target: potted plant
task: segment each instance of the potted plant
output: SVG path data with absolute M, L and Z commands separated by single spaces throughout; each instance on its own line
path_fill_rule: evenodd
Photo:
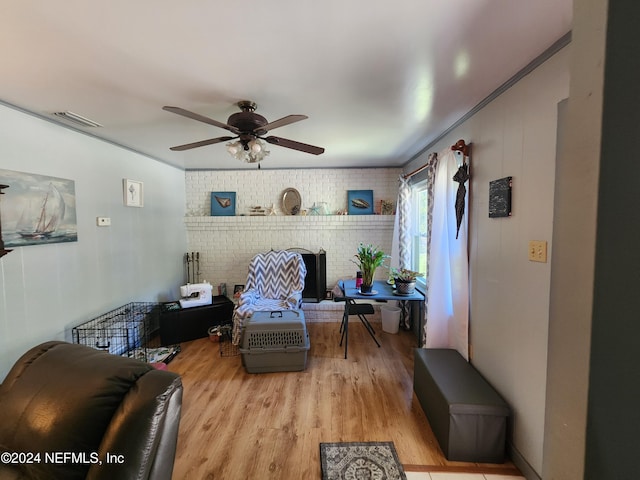
M 363 244 L 361 243 L 358 248 L 357 252 L 354 256 L 356 259 L 351 261 L 356 264 L 362 273 L 362 284 L 360 290 L 363 293 L 370 293 L 372 288 L 375 272 L 377 268 L 383 265 L 385 259 L 390 258 L 378 247 L 376 247 L 371 244 Z
M 425 276 L 424 274 L 404 268 L 392 268 L 391 271 L 395 283 L 396 289 L 397 294 L 407 294 L 405 295 L 413 294 L 415 290 L 416 278 Z

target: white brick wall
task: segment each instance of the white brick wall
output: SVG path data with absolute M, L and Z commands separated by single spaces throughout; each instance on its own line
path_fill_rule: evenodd
M 236 215 L 248 214 L 250 207 L 275 205 L 278 214 L 282 215 L 280 204 L 282 192 L 287 188 L 295 188 L 300 192 L 302 199 L 302 208 L 308 210 L 314 203 L 326 202 L 330 212 L 347 208 L 347 190 L 369 189 L 374 191 L 374 202 L 378 207 L 380 199 L 389 200 L 395 204 L 397 198 L 398 178 L 401 173 L 401 168 L 373 168 L 369 169 L 310 169 L 288 170 L 185 171 L 186 191 L 186 216 L 210 216 L 210 197 L 212 191 L 229 191 L 236 192 Z
M 363 216 L 287 216 L 282 214 L 279 203 L 282 192 L 288 187 L 296 188 L 302 196 L 302 207 L 308 209 L 315 202 L 326 202 L 331 212 L 346 208 L 347 190 L 370 189 L 374 191 L 374 203 L 378 204 L 381 199 L 396 201 L 398 178 L 402 169 L 391 168 L 326 170 L 322 169 L 294 170 L 217 171 L 186 171 L 187 216 L 185 220 L 188 238 L 188 250 L 200 253 L 200 277 L 215 285 L 225 282 L 230 290 L 234 284 L 245 284 L 248 262 L 255 253 L 271 249 L 302 248 L 315 252 L 324 249 L 327 253 L 327 282 L 330 289 L 339 278 L 352 277 L 357 267 L 350 261 L 359 243 L 374 243 L 390 253 L 394 220 L 394 216 L 369 215 Z M 236 191 L 236 217 L 210 217 L 210 196 L 212 191 Z M 267 206 L 276 205 L 277 216 L 238 216 L 247 213 L 253 205 Z M 386 270 L 380 270 L 379 277 L 386 278 Z

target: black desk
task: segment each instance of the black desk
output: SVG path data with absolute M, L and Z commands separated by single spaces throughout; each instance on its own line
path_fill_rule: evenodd
M 393 300 L 418 302 L 419 308 L 418 338 L 421 334 L 424 303 L 424 295 L 417 290 L 412 295 L 404 295 L 396 294 L 392 286 L 383 281 L 375 280 L 372 290 L 377 293 L 370 295 L 362 295 L 355 286 L 355 280 L 345 280 L 338 282 L 343 292 L 345 301 L 345 308 L 343 316 L 344 333 L 345 341 L 345 359 L 347 358 L 348 342 L 348 324 L 349 308 L 356 304 L 356 300 Z M 377 342 L 371 329 L 367 329 L 377 343 Z M 418 346 L 420 346 L 420 340 L 418 340 Z
M 188 308 L 183 308 L 161 312 L 160 319 L 160 335 L 161 345 L 165 346 L 188 341 L 200 338 L 207 337 L 209 328 L 213 326 L 232 323 L 232 318 L 234 303 L 225 296 L 214 296 L 212 300 L 212 304 Z

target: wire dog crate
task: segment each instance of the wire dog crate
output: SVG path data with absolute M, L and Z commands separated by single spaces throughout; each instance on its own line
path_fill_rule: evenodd
M 169 362 L 180 350 L 179 346 L 160 347 L 159 331 L 160 303 L 135 302 L 124 305 L 77 326 L 72 329 L 73 342 L 88 346 L 114 354 L 138 359 L 150 363 Z

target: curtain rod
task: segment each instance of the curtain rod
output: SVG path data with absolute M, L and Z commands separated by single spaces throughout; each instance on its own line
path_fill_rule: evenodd
M 407 179 L 419 173 L 423 170 L 428 167 L 429 163 L 427 163 L 425 164 L 411 172 L 407 174 L 403 175 L 403 178 Z M 437 155 L 435 152 L 433 155 Z
M 469 157 L 470 144 L 466 144 L 466 142 L 461 138 L 456 144 L 452 145 L 450 150 L 463 152 L 462 153 L 464 157 Z M 403 175 L 403 178 L 407 179 L 419 173 L 423 170 L 428 167 L 429 163 L 428 161 L 427 163 L 407 174 Z M 435 152 L 434 155 L 438 155 Z

